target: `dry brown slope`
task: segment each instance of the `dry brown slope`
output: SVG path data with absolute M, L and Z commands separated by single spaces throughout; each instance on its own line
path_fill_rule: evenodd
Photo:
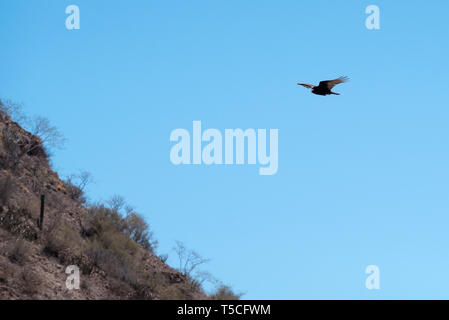
M 41 140 L 23 129 L 7 116 L 1 114 L 0 119 L 0 299 L 142 299 L 207 298 L 200 290 L 192 289 L 191 283 L 177 271 L 165 264 L 155 255 L 139 246 L 130 253 L 139 279 L 131 281 L 109 274 L 99 266 L 90 254 L 93 243 L 92 239 L 85 235 L 86 219 L 89 214 L 87 208 L 69 196 L 66 185 L 50 167 L 45 151 L 38 148 L 29 148 L 30 145 L 39 144 Z M 65 285 L 66 278 L 65 269 L 68 264 L 79 265 L 82 270 L 81 290 L 68 290 Z M 41 194 L 45 194 L 45 213 L 43 231 L 39 230 L 38 223 Z M 16 165 L 12 165 L 12 149 L 16 156 L 23 154 Z

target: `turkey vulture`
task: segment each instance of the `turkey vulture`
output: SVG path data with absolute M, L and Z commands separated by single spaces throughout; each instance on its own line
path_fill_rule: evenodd
M 321 81 L 318 86 L 315 86 L 310 84 L 300 83 L 296 83 L 299 85 L 303 86 L 307 88 L 312 89 L 311 92 L 318 95 L 332 95 L 330 94 L 340 95 L 339 93 L 333 92 L 331 91 L 333 87 L 341 83 L 348 82 L 349 78 L 345 76 L 344 77 L 340 77 L 334 80 L 331 80 Z

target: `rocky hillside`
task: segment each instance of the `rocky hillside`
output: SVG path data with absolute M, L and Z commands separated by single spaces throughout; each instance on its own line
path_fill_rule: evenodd
M 145 222 L 136 214 L 130 212 L 125 216 L 118 208 L 102 205 L 86 205 L 81 190 L 69 181 L 63 181 L 50 167 L 43 139 L 26 131 L 13 121 L 7 113 L 2 111 L 0 115 L 0 299 L 208 299 L 201 289 L 197 282 L 168 266 L 156 255 Z M 81 271 L 80 288 L 69 290 L 66 286 L 66 268 L 70 265 L 77 265 Z M 40 229 L 41 195 L 44 195 L 44 219 Z

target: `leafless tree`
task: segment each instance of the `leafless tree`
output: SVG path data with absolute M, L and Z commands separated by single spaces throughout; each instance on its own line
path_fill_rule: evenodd
M 63 146 L 65 142 L 65 138 L 63 136 L 55 126 L 51 125 L 50 121 L 46 118 L 39 116 L 35 116 L 31 121 L 30 125 L 30 129 L 32 134 L 39 137 L 41 139 L 42 145 L 48 148 L 59 148 Z
M 22 111 L 22 105 L 14 103 L 9 100 L 0 103 L 0 115 L 9 117 L 14 121 L 18 122 L 21 126 L 30 131 L 33 136 L 30 139 L 22 134 L 20 127 L 13 123 L 8 123 L 4 128 L 2 133 L 3 139 L 3 143 L 8 155 L 8 165 L 11 169 L 15 170 L 21 159 L 27 154 L 31 156 L 42 156 L 47 157 L 49 149 L 57 148 L 61 148 L 66 140 L 56 127 L 52 126 L 47 118 L 40 117 L 28 118 Z
M 205 271 L 199 269 L 200 266 L 210 261 L 202 257 L 196 252 L 187 248 L 182 242 L 176 241 L 175 247 L 173 248 L 177 255 L 179 260 L 179 270 L 188 280 L 190 286 L 190 290 L 195 291 L 201 288 L 204 283 L 207 282 L 216 283 L 217 281 L 209 272 Z
M 92 175 L 88 171 L 83 171 L 78 174 L 72 174 L 65 180 L 66 190 L 71 199 L 78 201 L 81 203 L 85 203 L 86 199 L 84 195 L 87 185 L 93 181 Z
M 209 262 L 209 260 L 202 257 L 196 252 L 185 247 L 183 243 L 179 241 L 176 241 L 176 245 L 173 249 L 178 256 L 179 260 L 179 270 L 183 275 L 188 277 L 193 278 L 195 272 L 199 266 Z
M 126 202 L 123 196 L 119 195 L 113 195 L 110 199 L 106 201 L 106 202 L 112 210 L 119 212 L 126 206 Z
M 16 103 L 10 100 L 7 99 L 3 101 L 0 101 L 0 115 L 4 117 L 5 116 L 9 116 L 12 120 L 17 122 L 21 124 L 26 121 L 26 117 L 23 112 L 23 105 L 19 103 Z

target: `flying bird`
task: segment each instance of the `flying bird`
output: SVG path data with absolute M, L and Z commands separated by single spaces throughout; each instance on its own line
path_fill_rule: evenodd
M 322 95 L 324 96 L 333 94 L 335 95 L 339 95 L 341 94 L 331 91 L 333 87 L 341 83 L 343 83 L 349 81 L 349 77 L 343 76 L 345 77 L 340 77 L 334 80 L 331 80 L 321 81 L 318 86 L 315 86 L 310 84 L 300 83 L 296 83 L 299 85 L 303 86 L 307 88 L 312 89 L 311 92 L 318 95 Z

